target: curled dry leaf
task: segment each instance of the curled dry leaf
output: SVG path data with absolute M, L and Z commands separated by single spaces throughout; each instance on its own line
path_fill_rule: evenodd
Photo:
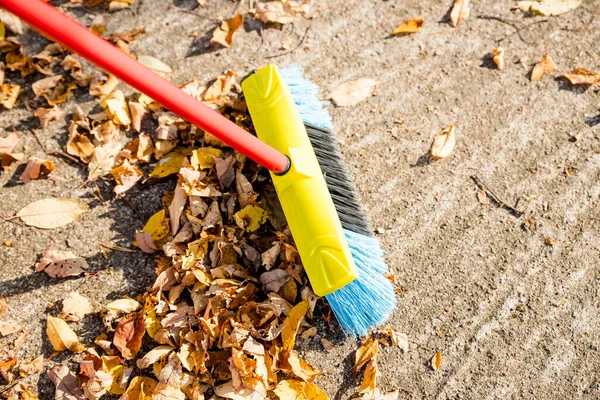
M 442 359 L 442 353 L 439 351 L 433 355 L 433 356 L 430 361 L 430 365 L 433 370 L 437 370 L 441 367 Z
M 158 346 L 153 349 L 136 362 L 138 368 L 143 369 L 147 368 L 152 365 L 156 362 L 164 358 L 176 348 L 172 346 Z
M 237 30 L 243 25 L 244 18 L 241 14 L 237 14 L 237 15 L 230 19 L 222 21 L 221 25 L 214 30 L 210 42 L 221 45 L 224 47 L 228 47 L 232 44 L 234 35 Z
M 505 63 L 504 56 L 505 52 L 503 48 L 502 47 L 498 47 L 498 48 L 492 51 L 492 59 L 495 64 L 497 68 L 497 69 L 502 70 L 505 68 Z
M 62 309 L 60 317 L 67 321 L 80 322 L 84 317 L 86 315 L 93 312 L 94 308 L 88 299 L 76 292 L 71 292 L 63 301 L 62 305 Z
M 595 72 L 582 68 L 577 68 L 562 76 L 569 81 L 573 85 L 600 85 L 600 73 Z
M 55 393 L 55 399 L 66 400 L 83 400 L 85 399 L 83 391 L 79 388 L 77 376 L 72 373 L 66 365 L 58 365 L 47 372 L 48 377 L 52 383 L 56 386 Z
M 531 72 L 531 81 L 536 81 L 541 79 L 543 75 L 551 72 L 555 70 L 555 65 L 550 55 L 545 55 L 533 68 Z
M 456 141 L 455 136 L 455 125 L 450 125 L 435 136 L 430 149 L 430 153 L 431 157 L 435 159 L 439 159 L 444 158 L 451 154 L 455 146 Z
M 519 1 L 517 6 L 522 12 L 531 13 L 544 16 L 554 16 L 566 13 L 578 7 L 582 4 L 583 0 L 540 0 L 538 1 Z
M 123 400 L 144 400 L 151 399 L 156 389 L 157 385 L 157 381 L 149 377 L 141 376 L 135 376 L 131 381 L 127 389 L 121 398 Z M 166 400 L 171 400 L 169 399 L 163 399 Z
M 171 73 L 174 71 L 170 67 L 163 62 L 156 58 L 148 55 L 142 55 L 138 57 L 138 61 L 143 65 L 156 72 L 165 73 Z
M 277 269 L 263 273 L 260 277 L 260 280 L 266 292 L 277 292 L 292 278 L 285 270 Z
M 295 338 L 299 327 L 305 316 L 308 309 L 308 301 L 302 301 L 295 306 L 291 309 L 287 318 L 285 319 L 284 324 L 285 326 L 281 333 L 281 336 L 283 344 L 283 351 L 291 351 L 294 346 L 295 342 Z
M 366 366 L 364 376 L 358 391 L 360 395 L 368 392 L 374 392 L 376 387 L 376 382 L 378 370 L 377 365 L 375 358 L 369 360 Z
M 0 87 L 0 104 L 8 109 L 12 109 L 14 106 L 21 90 L 21 88 L 19 85 L 7 83 L 3 83 Z
M 137 244 L 142 251 L 149 254 L 153 254 L 158 250 L 150 234 L 146 232 L 142 231 L 136 231 L 135 235 L 135 239 Z
M 37 157 L 30 157 L 27 164 L 25 169 L 19 178 L 26 183 L 32 180 L 45 178 L 56 168 L 53 162 L 49 160 L 45 160 Z
M 386 327 L 382 329 L 381 328 L 380 333 L 381 333 L 389 338 L 392 345 L 398 346 L 404 353 L 408 352 L 409 348 L 409 344 L 408 335 L 390 327 Z
M 16 214 L 26 225 L 46 229 L 51 229 L 64 226 L 74 221 L 84 212 L 89 208 L 86 204 L 80 203 L 75 200 L 63 198 L 46 198 L 29 204 L 23 208 Z
M 48 315 L 47 320 L 46 334 L 53 347 L 57 351 L 63 351 L 68 349 L 74 352 L 80 352 L 84 350 L 84 348 L 79 341 L 78 337 L 65 321 L 59 318 Z
M 43 271 L 48 275 L 52 277 L 61 278 L 72 276 L 78 276 L 85 273 L 85 269 L 89 267 L 85 259 L 77 256 L 70 251 L 53 250 L 50 246 L 44 252 L 37 264 L 35 266 L 37 272 Z
M 44 357 L 45 356 L 41 355 L 36 358 L 28 362 L 19 365 L 19 372 L 22 377 L 24 377 L 38 373 L 44 369 Z
M 324 338 L 323 337 L 321 340 L 321 343 L 326 351 L 329 352 L 333 351 L 335 348 L 335 347 L 332 342 Z
M 469 18 L 470 12 L 470 0 L 455 0 L 450 13 L 449 18 L 450 22 L 453 27 L 457 27 L 460 22 Z
M 124 299 L 119 299 L 112 302 L 103 307 L 107 309 L 124 313 L 130 313 L 135 311 L 141 308 L 141 304 L 136 300 L 127 298 L 122 298 Z
M 405 35 L 417 32 L 421 30 L 424 24 L 424 20 L 421 18 L 415 18 L 404 22 L 397 27 L 392 31 L 392 35 Z
M 11 32 L 17 35 L 23 34 L 23 27 L 21 21 L 17 17 L 5 10 L 0 10 L 0 22 Z
M 39 119 L 40 125 L 44 128 L 48 127 L 49 123 L 54 120 L 57 120 L 63 116 L 63 111 L 56 105 L 51 108 L 45 108 L 41 107 L 35 110 L 33 114 Z
M 254 7 L 255 17 L 263 23 L 274 23 L 285 24 L 293 22 L 295 18 L 293 11 L 290 7 L 287 2 L 279 1 L 270 1 L 266 2 L 255 2 Z
M 143 173 L 137 168 L 131 165 L 126 158 L 118 167 L 114 168 L 110 171 L 111 175 L 114 177 L 117 184 L 114 189 L 114 192 L 118 195 L 122 194 L 133 187 L 143 176 Z
M 95 147 L 89 138 L 83 135 L 78 132 L 76 124 L 72 123 L 69 129 L 70 134 L 66 145 L 67 153 L 77 157 L 84 163 L 89 163 L 93 156 L 95 151 Z
M 490 201 L 487 195 L 484 190 L 479 189 L 477 192 L 477 198 L 480 204 L 485 205 L 489 205 L 490 203 Z
M 135 313 L 127 316 L 120 321 L 115 331 L 113 342 L 115 346 L 121 353 L 124 358 L 129 360 L 135 358 L 141 347 L 141 341 L 145 331 L 144 319 L 142 313 Z
M 360 78 L 360 79 L 343 83 L 335 88 L 330 94 L 329 97 L 338 107 L 349 106 L 354 105 L 373 95 L 377 86 L 380 85 L 378 81 L 368 78 Z
M 368 337 L 359 348 L 356 352 L 355 359 L 355 363 L 353 369 L 353 374 L 356 375 L 366 363 L 375 358 L 378 352 L 378 341 L 377 341 L 370 337 Z
M 9 134 L 4 138 L 0 137 L 0 162 L 2 166 L 5 170 L 9 168 L 14 162 L 19 160 L 23 157 L 23 153 L 13 153 L 14 149 L 17 145 L 19 141 L 19 135 L 15 132 Z
M 121 149 L 121 144 L 118 142 L 111 142 L 102 146 L 96 147 L 93 155 L 89 163 L 88 168 L 89 171 L 88 176 L 89 181 L 94 181 L 99 178 L 110 173 L 113 169 L 116 157 Z

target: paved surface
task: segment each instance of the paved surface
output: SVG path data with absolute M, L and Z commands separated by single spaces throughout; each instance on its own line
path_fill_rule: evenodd
M 284 65 L 300 64 L 325 93 L 343 81 L 366 76 L 382 82 L 376 96 L 355 106 L 331 110 L 348 164 L 375 226 L 384 230 L 380 235 L 391 266 L 403 289 L 398 309 L 389 325 L 409 334 L 412 346 L 406 355 L 396 348 L 383 349 L 379 357 L 383 388 L 403 387 L 400 398 L 531 399 L 600 397 L 599 250 L 600 97 L 597 89 L 573 89 L 555 77 L 576 67 L 600 70 L 600 0 L 589 0 L 579 9 L 557 18 L 528 18 L 509 10 L 515 1 L 475 1 L 471 17 L 456 30 L 441 21 L 450 2 L 408 0 L 404 2 L 343 0 L 322 1 L 304 41 L 292 52 L 282 55 L 281 40 L 290 37 L 297 44 L 305 34 L 306 24 L 267 29 L 249 18 L 230 49 L 210 51 L 204 47 L 205 37 L 220 19 L 232 16 L 237 3 L 210 0 L 203 10 L 190 0 L 139 0 L 132 9 L 106 15 L 108 33 L 143 27 L 148 31 L 132 45 L 137 54 L 152 54 L 174 67 L 173 82 L 182 83 L 192 78 L 206 81 L 231 68 L 241 75 L 269 61 Z M 13 241 L 13 247 L 0 246 L 1 293 L 11 306 L 5 318 L 24 324 L 31 331 L 22 359 L 52 351 L 43 331 L 46 313 L 72 289 L 101 303 L 122 295 L 141 293 L 153 279 L 152 261 L 144 255 L 107 251 L 107 259 L 98 252 L 101 243 L 130 244 L 133 233 L 160 205 L 161 194 L 175 184 L 171 181 L 130 190 L 124 201 L 112 199 L 105 184 L 100 184 L 105 202 L 95 199 L 81 184 L 85 175 L 80 167 L 52 157 L 57 164 L 56 183 L 50 180 L 22 184 L 15 182 L 20 170 L 0 174 L 0 215 L 11 215 L 31 201 L 50 196 L 79 197 L 92 207 L 78 222 L 58 230 L 44 231 L 8 222 L 0 223 L 0 239 Z M 318 380 L 332 398 L 347 399 L 355 392 L 357 382 L 349 376 L 356 342 L 344 341 L 331 353 L 324 353 L 317 337 L 300 343 L 308 359 L 330 374 Z M 32 267 L 44 248 L 53 243 L 87 258 L 97 275 L 59 281 L 34 273 Z M 21 106 L 0 115 L 0 128 L 8 132 L 13 124 L 23 135 L 26 155 L 45 155 L 28 129 L 38 125 Z M 433 136 L 451 122 L 457 126 L 457 146 L 451 157 L 429 164 L 424 159 Z M 501 200 L 525 211 L 520 219 L 495 206 L 478 203 L 473 174 L 486 183 Z M 48 151 L 64 147 L 67 135 L 64 123 L 56 123 L 38 133 Z M 526 77 L 532 65 L 545 54 L 552 55 L 558 70 L 536 83 Z M 403 20 L 423 16 L 426 26 L 417 35 L 389 38 L 389 32 Z M 506 70 L 494 70 L 484 56 L 499 45 L 506 49 Z M 78 333 L 89 341 L 98 333 L 99 323 L 92 317 L 79 326 Z M 31 381 L 43 400 L 52 398 L 52 384 L 44 377 Z M 30 31 L 23 42 L 31 55 L 46 43 Z M 426 362 L 437 350 L 443 353 L 442 368 L 433 372 Z M 94 104 L 84 94 L 74 100 L 90 110 Z M 524 229 L 524 221 L 535 220 L 535 229 Z M 201 35 L 194 43 L 188 35 L 195 30 Z M 546 245 L 545 237 L 557 241 L 555 246 Z M 563 172 L 566 165 L 573 169 L 572 177 Z M 78 11 L 72 10 L 82 21 L 90 22 Z

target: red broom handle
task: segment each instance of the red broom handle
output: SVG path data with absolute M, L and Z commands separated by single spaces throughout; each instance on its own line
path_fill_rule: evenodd
M 48 38 L 62 45 L 158 102 L 182 118 L 212 134 L 228 145 L 234 148 L 271 171 L 278 173 L 286 171 L 288 167 L 288 158 L 232 122 L 195 99 L 176 86 L 133 59 L 107 41 L 93 33 L 82 25 L 74 21 L 52 6 L 41 0 L 0 0 L 0 6 L 15 15 Z

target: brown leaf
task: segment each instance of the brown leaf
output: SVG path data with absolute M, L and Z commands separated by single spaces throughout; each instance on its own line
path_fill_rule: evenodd
M 262 264 L 266 269 L 268 271 L 274 266 L 278 258 L 281 251 L 281 245 L 279 242 L 275 242 L 272 247 L 267 250 L 261 254 Z
M 431 359 L 430 361 L 430 365 L 433 370 L 437 370 L 441 367 L 442 361 L 442 353 L 439 351 L 437 351 Z
M 51 277 L 60 278 L 71 276 L 78 276 L 84 273 L 89 266 L 85 259 L 77 256 L 70 251 L 53 250 L 50 246 L 43 253 L 41 259 L 35 264 L 36 271 L 43 271 Z
M 241 172 L 236 172 L 236 189 L 238 196 L 238 201 L 240 205 L 240 208 L 242 208 L 255 204 L 259 193 L 254 192 L 252 185 L 248 180 Z
M 97 179 L 110 173 L 113 169 L 117 155 L 121 149 L 121 144 L 118 142 L 111 142 L 100 146 L 96 147 L 88 166 L 89 171 L 88 176 L 88 180 L 93 181 L 97 180 Z
M 266 2 L 254 2 L 254 11 L 257 19 L 264 23 L 274 23 L 285 24 L 293 22 L 295 19 L 293 12 L 288 4 L 281 1 L 270 1 Z
M 135 239 L 138 245 L 143 252 L 150 254 L 154 253 L 158 250 L 150 234 L 146 232 L 142 231 L 136 231 L 135 235 Z
M 70 328 L 66 322 L 60 318 L 53 317 L 48 314 L 47 319 L 46 334 L 53 347 L 57 351 L 62 351 L 68 349 L 74 352 L 80 352 L 84 350 L 84 348 L 80 343 L 78 338 L 74 331 Z
M 321 372 L 312 366 L 307 362 L 303 360 L 299 359 L 298 355 L 295 351 L 290 351 L 288 355 L 287 361 L 291 368 L 291 373 L 307 382 L 311 382 L 318 376 L 322 374 Z
M 377 355 L 378 351 L 378 341 L 373 340 L 373 338 L 369 337 L 364 342 L 359 348 L 356 352 L 355 363 L 353 369 L 353 374 L 356 375 L 360 371 L 363 366 Z
M 36 358 L 28 362 L 19 365 L 19 372 L 22 377 L 24 377 L 35 374 L 43 370 L 45 365 L 44 364 L 44 357 L 45 356 L 41 355 Z
M 263 273 L 260 277 L 260 280 L 266 292 L 278 292 L 282 288 L 285 283 L 291 279 L 291 276 L 284 270 L 278 269 L 277 269 Z
M 133 187 L 143 176 L 143 173 L 137 168 L 131 165 L 127 159 L 125 159 L 122 164 L 115 168 L 110 171 L 111 175 L 114 177 L 117 184 L 114 189 L 114 192 L 118 195 L 122 194 Z
M 51 160 L 46 160 L 36 157 L 30 157 L 27 164 L 25 169 L 19 178 L 26 183 L 32 180 L 46 178 L 55 168 L 54 164 Z
M 455 134 L 455 125 L 449 125 L 442 131 L 435 136 L 430 149 L 430 153 L 431 157 L 435 159 L 439 159 L 447 157 L 452 152 L 454 148 L 456 143 Z
M 373 95 L 377 86 L 380 85 L 378 81 L 368 78 L 361 78 L 357 80 L 345 82 L 336 87 L 329 95 L 329 98 L 339 107 L 354 105 Z
M 3 321 L 0 321 L 0 337 L 2 337 L 7 336 L 20 330 L 21 328 L 19 325 Z
M 554 16 L 566 13 L 580 6 L 583 2 L 583 0 L 535 0 L 533 1 L 519 1 L 517 6 L 522 12 L 531 13 L 544 16 Z
M 424 24 L 424 20 L 421 18 L 415 18 L 404 22 L 397 27 L 392 31 L 392 35 L 405 35 L 417 32 L 421 30 Z
M 376 387 L 376 380 L 378 371 L 376 361 L 373 357 L 373 359 L 369 360 L 366 366 L 364 376 L 358 391 L 360 395 L 369 391 L 374 391 Z
M 308 309 L 308 301 L 302 301 L 292 308 L 287 318 L 285 319 L 284 324 L 285 326 L 281 333 L 281 336 L 283 344 L 283 351 L 290 351 L 293 349 L 295 342 L 295 338 L 299 327 Z
M 577 68 L 568 73 L 562 76 L 569 81 L 573 85 L 600 85 L 600 73 L 593 72 L 583 68 Z
M 236 14 L 233 18 L 226 20 L 222 21 L 221 25 L 214 30 L 210 42 L 221 45 L 225 47 L 229 47 L 232 43 L 235 32 L 243 25 L 244 17 L 240 14 Z
M 144 319 L 142 313 L 136 313 L 127 316 L 120 321 L 115 331 L 113 342 L 124 358 L 129 360 L 135 358 L 140 349 L 142 338 L 145 332 L 145 328 Z
M 54 107 L 50 108 L 46 108 L 40 107 L 34 111 L 34 116 L 38 117 L 41 127 L 44 128 L 48 127 L 49 123 L 54 120 L 57 120 L 63 116 L 63 112 L 59 107 L 55 105 Z
M 481 189 L 477 191 L 477 198 L 480 204 L 485 205 L 489 205 L 490 203 L 490 201 L 484 190 L 481 190 Z
M 89 87 L 89 93 L 91 96 L 102 97 L 108 96 L 109 94 L 113 92 L 118 85 L 119 81 L 115 76 L 111 75 L 106 76 L 99 71 L 95 71 L 92 75 Z
M 135 376 L 131 381 L 127 389 L 123 395 L 119 400 L 142 400 L 151 399 L 153 394 L 155 391 L 157 384 L 156 380 L 149 377 L 141 376 Z
M 503 48 L 502 47 L 498 47 L 498 48 L 493 50 L 491 54 L 492 54 L 492 59 L 496 66 L 498 70 L 503 70 L 505 67 L 505 63 L 504 56 L 505 52 Z
M 322 337 L 321 342 L 326 351 L 329 352 L 333 351 L 335 348 L 333 344 L 328 340 Z
M 21 88 L 19 85 L 7 83 L 5 83 L 0 86 L 0 104 L 8 109 L 12 109 L 14 106 L 21 90 Z
M 219 184 L 222 191 L 228 188 L 232 184 L 235 179 L 235 172 L 234 168 L 236 161 L 234 156 L 231 155 L 225 159 L 219 158 L 215 158 L 216 166 L 216 170 L 217 176 L 219 180 Z
M 531 72 L 531 81 L 536 81 L 541 79 L 543 75 L 551 72 L 555 70 L 555 65 L 552 59 L 549 55 L 545 55 L 533 68 Z
M 132 126 L 136 132 L 141 132 L 141 123 L 143 118 L 146 113 L 146 108 L 141 103 L 129 101 L 129 109 L 132 121 Z
M 60 365 L 49 370 L 47 374 L 49 379 L 56 386 L 55 399 L 66 400 L 85 400 L 83 392 L 78 386 L 78 379 L 69 369 L 66 365 Z
M 72 123 L 69 129 L 70 134 L 66 145 L 67 153 L 78 157 L 85 163 L 89 163 L 93 156 L 95 151 L 95 147 L 89 138 L 85 136 L 80 134 L 77 129 L 77 124 Z
M 457 27 L 460 22 L 469 18 L 470 12 L 470 6 L 469 4 L 470 0 L 455 0 L 449 15 L 450 22 L 453 27 Z

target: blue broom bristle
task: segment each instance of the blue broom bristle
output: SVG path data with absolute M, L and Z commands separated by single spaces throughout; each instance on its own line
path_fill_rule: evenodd
M 358 277 L 350 283 L 325 297 L 329 303 L 340 325 L 346 332 L 356 335 L 365 335 L 369 329 L 382 324 L 389 318 L 395 307 L 396 303 L 395 289 L 390 280 L 383 275 L 389 271 L 383 257 L 384 253 L 377 238 L 343 229 L 353 258 L 358 271 Z M 317 85 L 303 77 L 302 69 L 298 67 L 293 67 L 279 70 L 290 90 L 303 121 L 308 124 L 330 131 L 334 128 L 330 115 L 322 106 L 327 103 L 318 99 L 319 89 Z

